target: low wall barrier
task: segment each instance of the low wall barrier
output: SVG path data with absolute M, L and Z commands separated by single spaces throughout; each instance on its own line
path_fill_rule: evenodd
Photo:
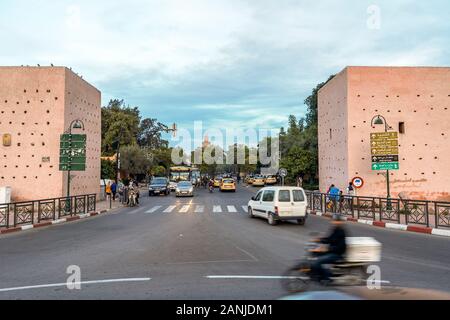
M 28 201 L 0 204 L 0 228 L 10 228 L 22 225 L 38 223 L 57 220 L 64 217 L 85 214 L 96 210 L 96 202 L 97 198 L 96 194 L 88 194 L 86 195 L 78 195 L 74 196 L 48 199 Z
M 339 213 L 352 218 L 387 222 L 410 225 L 422 225 L 427 227 L 442 228 L 450 228 L 450 202 L 405 199 L 344 195 L 334 195 L 312 191 L 305 191 L 308 199 L 309 209 L 314 212 L 333 213 Z

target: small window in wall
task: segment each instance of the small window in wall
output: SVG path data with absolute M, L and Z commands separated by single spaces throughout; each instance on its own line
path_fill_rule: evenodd
M 330 127 L 329 132 L 330 141 L 332 138 L 332 130 Z
M 404 134 L 405 132 L 405 123 L 403 122 L 399 122 L 399 133 Z

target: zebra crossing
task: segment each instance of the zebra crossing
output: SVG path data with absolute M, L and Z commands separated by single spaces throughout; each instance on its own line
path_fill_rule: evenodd
M 236 213 L 247 214 L 247 206 L 245 205 L 240 206 L 230 205 L 213 205 L 210 207 L 203 205 L 198 205 L 184 204 L 182 205 L 170 205 L 166 207 L 160 205 L 151 207 L 144 212 L 148 214 L 159 213 L 191 213 L 189 212 L 196 213 Z

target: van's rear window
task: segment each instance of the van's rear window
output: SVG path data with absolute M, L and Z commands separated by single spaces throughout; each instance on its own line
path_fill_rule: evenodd
M 288 190 L 281 190 L 279 191 L 278 200 L 281 202 L 290 202 L 290 191 Z
M 294 190 L 292 191 L 293 195 L 293 198 L 294 202 L 301 202 L 305 201 L 304 195 L 302 191 L 300 190 Z

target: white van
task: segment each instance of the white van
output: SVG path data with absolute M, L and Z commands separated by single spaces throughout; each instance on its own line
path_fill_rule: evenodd
M 270 225 L 276 225 L 278 221 L 291 220 L 297 220 L 298 224 L 304 225 L 307 217 L 307 200 L 306 195 L 303 189 L 298 187 L 285 187 L 275 186 L 262 188 L 248 203 L 248 213 L 250 217 L 261 217 L 267 219 Z

